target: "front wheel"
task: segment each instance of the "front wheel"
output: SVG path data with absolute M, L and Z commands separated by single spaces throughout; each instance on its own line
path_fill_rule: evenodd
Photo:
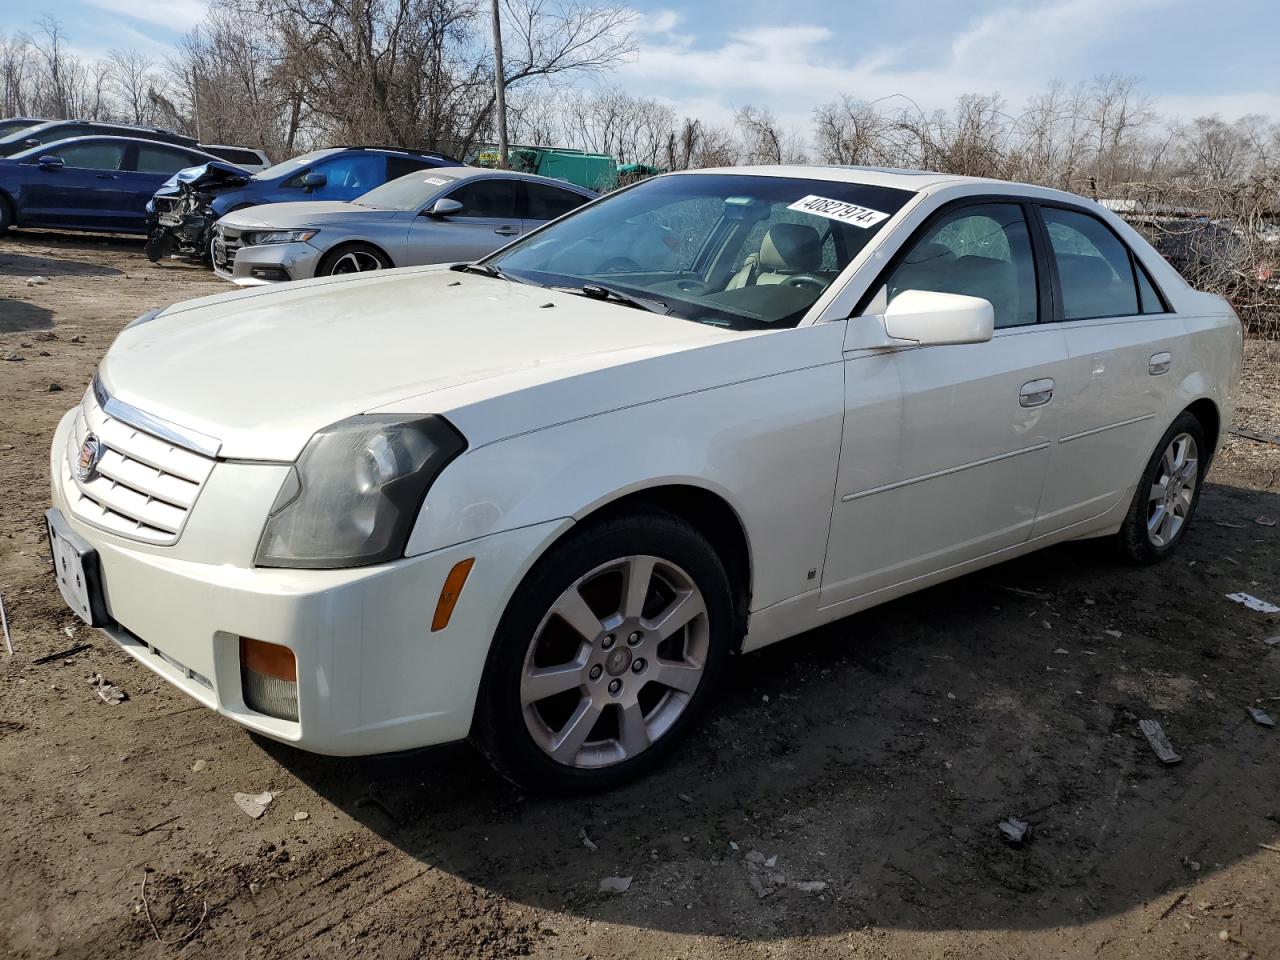
M 0 195 L 0 236 L 4 236 L 13 224 L 13 212 L 12 207 L 8 200 L 4 197 Z
M 316 276 L 334 276 L 386 269 L 392 266 L 384 255 L 374 247 L 364 244 L 355 244 L 339 248 L 325 256 L 316 272 Z
M 1209 451 L 1200 421 L 1192 414 L 1183 412 L 1160 440 L 1142 476 L 1119 535 L 1121 550 L 1134 562 L 1146 564 L 1157 562 L 1169 555 L 1181 541 L 1193 517 L 1200 495 L 1201 485 Z
M 545 792 L 578 793 L 607 788 L 641 775 L 660 762 L 697 723 L 720 683 L 731 641 L 733 610 L 727 573 L 713 548 L 691 525 L 668 513 L 648 511 L 592 524 L 572 534 L 539 562 L 518 588 L 500 622 L 485 671 L 472 739 L 500 772 L 521 787 Z

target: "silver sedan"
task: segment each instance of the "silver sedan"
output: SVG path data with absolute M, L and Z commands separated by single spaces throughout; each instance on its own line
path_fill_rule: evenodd
M 223 217 L 214 228 L 211 251 L 215 273 L 239 285 L 251 285 L 404 266 L 476 260 L 517 237 L 595 198 L 597 193 L 569 183 L 528 174 L 467 167 L 450 167 L 419 171 L 384 184 L 350 202 L 307 202 L 266 204 L 235 211 Z

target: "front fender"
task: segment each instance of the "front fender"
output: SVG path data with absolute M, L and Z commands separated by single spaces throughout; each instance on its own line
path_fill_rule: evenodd
M 469 450 L 447 467 L 433 486 L 409 541 L 407 554 L 414 555 L 497 532 L 565 518 L 580 519 L 612 501 L 641 490 L 674 484 L 698 487 L 721 497 L 743 522 L 753 563 L 752 607 L 765 606 L 812 588 L 825 555 L 843 419 L 843 368 L 837 361 L 633 406 L 514 436 Z

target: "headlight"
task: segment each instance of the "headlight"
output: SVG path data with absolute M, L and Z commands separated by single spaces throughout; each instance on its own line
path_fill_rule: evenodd
M 307 242 L 321 231 L 312 229 L 310 230 L 287 230 L 260 232 L 252 234 L 249 240 L 249 245 L 259 245 L 276 243 Z
M 465 449 L 466 442 L 447 421 L 434 416 L 405 420 L 393 415 L 358 415 L 320 430 L 311 439 L 287 477 L 273 505 L 258 547 L 256 562 L 259 566 L 319 568 L 351 567 L 384 562 L 403 556 L 406 542 L 428 489 L 445 465 Z

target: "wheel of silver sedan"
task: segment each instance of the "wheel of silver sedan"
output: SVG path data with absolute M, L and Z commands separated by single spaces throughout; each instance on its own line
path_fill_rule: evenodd
M 636 757 L 665 735 L 688 706 L 703 677 L 709 646 L 708 611 L 702 594 L 689 574 L 674 563 L 650 555 L 634 555 L 596 567 L 566 588 L 543 618 L 526 653 L 520 684 L 521 706 L 526 726 L 535 743 L 556 762 L 579 769 L 604 767 Z
M 1190 513 L 1199 479 L 1199 450 L 1195 439 L 1187 432 L 1176 435 L 1166 447 L 1149 494 L 1146 525 L 1149 540 L 1155 547 L 1167 547 L 1178 537 Z
M 337 275 L 376 270 L 382 269 L 384 265 L 378 257 L 371 252 L 363 250 L 351 250 L 342 254 L 332 262 L 329 271 L 329 275 Z

